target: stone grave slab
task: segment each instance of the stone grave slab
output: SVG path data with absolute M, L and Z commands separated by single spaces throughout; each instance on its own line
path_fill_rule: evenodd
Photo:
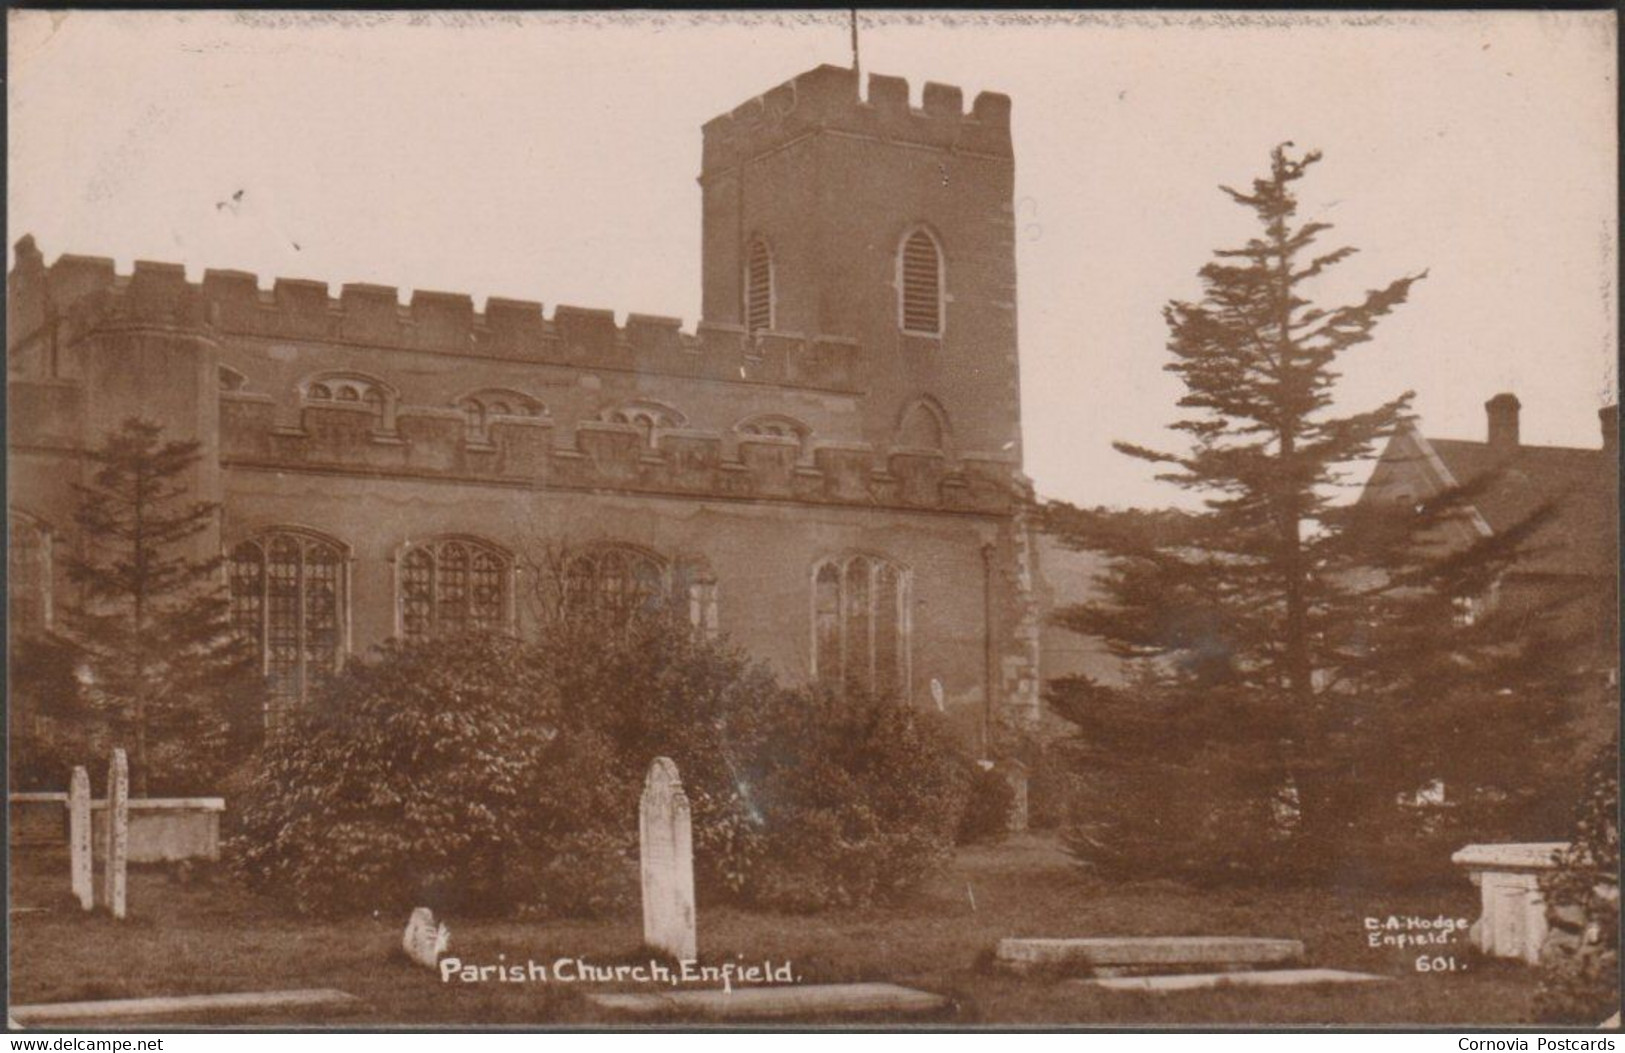
M 23 1027 L 57 1023 L 79 1023 L 239 1011 L 258 1012 L 285 1009 L 349 1009 L 361 1005 L 356 997 L 334 989 L 296 989 L 289 990 L 78 1002 L 15 1005 L 10 1008 L 11 1019 Z
M 944 1011 L 950 1004 L 948 999 L 940 995 L 887 983 L 852 983 L 846 984 L 792 985 L 714 990 L 588 994 L 588 1000 L 599 1007 L 630 1015 L 651 1015 L 674 1012 L 729 1019 L 763 1019 L 825 1015 L 893 1014 L 910 1015 Z
M 1088 979 L 1073 981 L 1079 984 L 1120 991 L 1168 992 L 1229 987 L 1264 987 L 1375 982 L 1391 979 L 1380 975 L 1324 968 L 1182 974 Z
M 1163 971 L 1196 967 L 1234 970 L 1301 961 L 1305 952 L 1300 940 L 1222 936 L 1184 936 L 1172 937 L 1007 938 L 998 941 L 995 963 L 1001 970 L 1018 973 L 1050 972 Z

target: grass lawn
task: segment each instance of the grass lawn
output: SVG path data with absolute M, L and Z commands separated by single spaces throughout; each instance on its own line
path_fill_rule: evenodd
M 949 995 L 955 1008 L 932 1022 L 939 1026 L 1325 1025 L 1507 1025 L 1525 1020 L 1537 978 L 1529 968 L 1472 958 L 1463 939 L 1428 953 L 1455 955 L 1458 971 L 1420 973 L 1413 968 L 1418 951 L 1367 947 L 1365 917 L 1477 917 L 1477 892 L 1464 878 L 1457 887 L 1407 894 L 1196 890 L 1161 882 L 1115 885 L 1082 880 L 1051 841 L 1023 836 L 1001 845 L 961 850 L 953 865 L 906 907 L 801 917 L 702 907 L 698 923 L 702 962 L 790 960 L 801 982 L 887 981 Z M 131 868 L 129 920 L 82 915 L 69 898 L 65 852 L 14 852 L 10 903 L 49 910 L 11 914 L 11 1002 L 30 1003 L 310 987 L 335 987 L 365 1000 L 359 1012 L 308 1021 L 329 1026 L 407 1025 L 532 1026 L 613 1022 L 580 997 L 585 990 L 638 990 L 635 984 L 443 983 L 437 974 L 410 964 L 398 949 L 405 918 L 393 915 L 328 922 L 298 918 L 233 886 L 224 875 L 183 883 L 163 869 Z M 1174 935 L 1265 935 L 1302 939 L 1311 965 L 1382 973 L 1395 979 L 1381 984 L 1150 994 L 1101 991 L 1063 980 L 1007 977 L 986 971 L 986 952 L 1003 936 Z M 639 920 L 556 923 L 451 919 L 451 955 L 480 964 L 579 957 L 600 964 L 641 960 Z

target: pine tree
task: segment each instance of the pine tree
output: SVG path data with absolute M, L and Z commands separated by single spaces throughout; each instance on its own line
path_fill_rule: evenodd
M 70 580 L 78 587 L 78 603 L 67 611 L 68 632 L 78 653 L 92 704 L 115 742 L 131 742 L 134 792 L 144 796 L 153 782 L 202 781 L 219 774 L 251 732 L 260 704 L 253 649 L 231 631 L 228 600 L 220 576 L 222 558 L 195 555 L 195 540 L 218 516 L 218 505 L 188 500 L 184 480 L 200 459 L 199 442 L 162 440 L 162 426 L 131 418 L 86 456 L 94 468 L 89 485 L 75 485 L 81 551 L 66 561 Z
M 1125 688 L 1074 679 L 1051 684 L 1050 701 L 1078 729 L 1105 814 L 1074 833 L 1074 850 L 1094 865 L 1131 867 L 1130 846 L 1155 845 L 1153 866 L 1212 877 L 1271 869 L 1333 866 L 1362 834 L 1390 827 L 1400 800 L 1440 778 L 1460 793 L 1482 787 L 1484 799 L 1502 801 L 1519 786 L 1515 761 L 1533 736 L 1555 727 L 1553 679 L 1562 669 L 1558 647 L 1528 647 L 1526 627 L 1490 613 L 1465 624 L 1459 598 L 1482 594 L 1551 513 L 1544 508 L 1511 530 L 1459 547 L 1441 543 L 1485 480 L 1410 509 L 1377 509 L 1343 501 L 1354 463 L 1367 458 L 1408 419 L 1411 392 L 1357 413 L 1333 413 L 1338 358 L 1371 339 L 1377 323 L 1405 301 L 1424 273 L 1398 278 L 1344 306 L 1318 306 L 1308 298 L 1312 283 L 1356 251 L 1316 247 L 1330 224 L 1299 221 L 1294 186 L 1321 155 L 1290 156 L 1285 143 L 1249 192 L 1220 188 L 1255 215 L 1262 233 L 1238 248 L 1221 250 L 1201 269 L 1202 299 L 1167 305 L 1169 370 L 1183 381 L 1182 417 L 1170 426 L 1189 441 L 1183 453 L 1115 443 L 1128 456 L 1162 466 L 1161 479 L 1202 497 L 1202 509 L 1159 538 L 1119 516 L 1052 504 L 1047 523 L 1065 544 L 1109 555 L 1103 600 L 1059 611 L 1060 625 L 1100 639 L 1134 670 Z

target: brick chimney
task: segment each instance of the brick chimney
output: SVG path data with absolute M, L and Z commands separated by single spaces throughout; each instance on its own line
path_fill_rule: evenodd
M 1499 393 L 1485 403 L 1488 424 L 1487 441 L 1492 450 L 1508 452 L 1518 449 L 1519 444 L 1519 416 L 1521 404 L 1513 393 Z
M 1615 403 L 1599 409 L 1598 414 L 1601 426 L 1603 448 L 1605 452 L 1617 454 L 1619 434 L 1619 405 Z

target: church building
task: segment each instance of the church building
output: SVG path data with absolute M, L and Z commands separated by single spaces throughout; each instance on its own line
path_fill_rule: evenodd
M 166 438 L 198 439 L 205 454 L 188 485 L 222 512 L 201 545 L 223 555 L 236 626 L 255 640 L 280 705 L 296 705 L 318 679 L 379 642 L 484 627 L 536 632 L 549 559 L 558 565 L 564 602 L 678 606 L 704 632 L 725 634 L 788 680 L 852 684 L 945 712 L 975 751 L 995 756 L 1003 731 L 1037 721 L 1039 621 L 1020 427 L 1010 99 L 929 83 L 915 108 L 904 80 L 821 65 L 703 125 L 701 317 L 690 331 L 676 318 L 491 298 L 478 309 L 469 295 L 351 284 L 208 270 L 192 283 L 181 264 L 141 262 L 121 275 L 110 258 L 63 254 L 48 265 L 31 236 L 19 240 L 9 281 L 10 557 L 13 633 L 50 629 L 54 609 L 73 600 L 59 558 L 74 546 L 72 484 L 88 472 L 80 453 L 129 416 L 163 424 Z

